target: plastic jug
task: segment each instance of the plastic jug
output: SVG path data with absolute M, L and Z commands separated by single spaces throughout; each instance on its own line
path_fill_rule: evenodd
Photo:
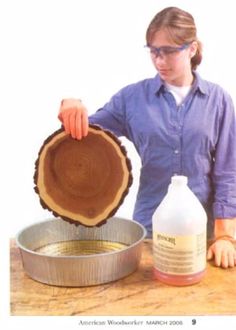
M 167 284 L 181 286 L 194 284 L 200 281 L 204 277 L 206 266 L 206 242 L 207 216 L 203 207 L 197 198 L 187 185 L 188 179 L 184 176 L 173 176 L 166 195 L 154 213 L 152 218 L 153 224 L 153 246 L 154 274 L 155 278 Z

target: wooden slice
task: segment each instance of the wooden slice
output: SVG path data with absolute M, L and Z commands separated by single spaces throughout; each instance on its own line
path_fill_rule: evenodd
M 34 187 L 40 198 L 41 205 L 63 219 L 76 224 L 82 224 L 86 226 L 92 226 L 101 225 L 106 220 L 114 214 L 122 203 L 129 190 L 132 183 L 131 164 L 127 156 L 126 150 L 121 144 L 118 138 L 111 133 L 102 129 L 98 126 L 90 125 L 88 136 L 80 140 L 74 139 L 62 129 L 55 132 L 45 140 L 39 152 L 38 158 L 35 164 Z

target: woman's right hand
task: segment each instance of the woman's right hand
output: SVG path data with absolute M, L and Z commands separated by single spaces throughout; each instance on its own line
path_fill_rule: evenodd
M 88 132 L 88 117 L 87 110 L 80 100 L 78 99 L 65 99 L 61 101 L 61 103 L 58 116 L 59 119 L 62 123 L 64 127 L 66 133 L 71 134 L 72 137 L 79 140 L 87 136 Z

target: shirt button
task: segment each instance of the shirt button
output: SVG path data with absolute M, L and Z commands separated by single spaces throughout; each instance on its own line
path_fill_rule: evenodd
M 179 152 L 178 148 L 177 150 L 176 148 L 174 151 L 175 154 L 178 154 Z

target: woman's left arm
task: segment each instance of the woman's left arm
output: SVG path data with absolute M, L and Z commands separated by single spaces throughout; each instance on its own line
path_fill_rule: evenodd
M 214 229 L 215 241 L 209 248 L 207 257 L 210 259 L 214 258 L 216 266 L 221 266 L 224 268 L 236 266 L 236 251 L 232 242 L 235 238 L 236 232 L 236 115 L 232 100 L 230 96 L 223 91 L 220 108 L 221 112 L 218 125 L 219 131 L 217 142 L 215 149 L 214 164 L 212 176 L 215 192 L 213 210 L 215 219 L 215 225 Z
M 218 121 L 216 126 L 217 128 L 217 132 L 215 149 L 213 157 L 213 164 L 212 177 L 214 192 L 215 192 L 214 196 L 213 211 L 215 219 L 229 219 L 236 218 L 236 114 L 231 97 L 227 94 L 223 93 L 218 102 L 219 110 Z

